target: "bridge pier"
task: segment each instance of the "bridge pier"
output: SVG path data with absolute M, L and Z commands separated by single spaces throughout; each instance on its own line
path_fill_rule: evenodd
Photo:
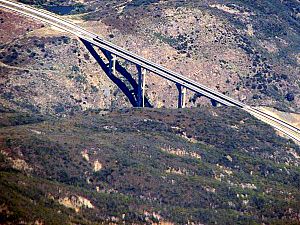
M 179 93 L 178 94 L 178 108 L 185 108 L 186 106 L 186 87 L 182 86 L 182 85 L 177 83 L 176 85 Z
M 109 61 L 109 74 L 112 75 L 116 75 L 116 65 L 117 57 L 109 52 L 107 52 L 107 54 Z
M 138 107 L 144 107 L 145 105 L 145 84 L 146 74 L 146 70 L 144 69 L 139 65 L 137 65 L 138 77 L 138 94 L 137 99 Z

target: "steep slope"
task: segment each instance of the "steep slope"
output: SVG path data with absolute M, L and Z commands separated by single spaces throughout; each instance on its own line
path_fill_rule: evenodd
M 188 106 L 198 106 L 198 108 L 181 110 L 163 109 L 127 109 L 109 112 L 114 109 L 129 107 L 128 101 L 120 90 L 106 76 L 78 39 L 62 31 L 4 10 L 0 9 L 0 217 L 1 223 L 72 224 L 125 223 L 149 224 L 158 222 L 181 224 L 192 223 L 217 224 L 300 224 L 300 202 L 300 148 L 292 142 L 277 136 L 273 129 L 243 112 L 230 108 L 215 109 L 205 106 L 208 100 L 188 92 Z M 300 25 L 299 0 L 239 1 L 216 0 L 188 1 L 131 0 L 77 1 L 20 0 L 22 2 L 51 10 L 117 44 L 248 104 L 269 106 L 268 110 L 298 126 L 298 115 L 275 111 L 272 107 L 286 111 L 299 112 Z M 149 73 L 146 86 L 148 98 L 155 107 L 176 107 L 176 86 Z M 135 76 L 137 68 L 123 61 L 124 66 Z
M 238 1 L 209 0 L 203 1 L 90 1 L 35 1 L 23 0 L 23 2 L 57 11 L 57 6 L 74 7 L 72 11 L 62 9 L 62 14 L 72 14 L 69 19 L 115 43 L 196 80 L 206 85 L 252 105 L 263 105 L 287 111 L 299 112 L 299 57 L 300 53 L 299 20 L 299 2 L 295 0 L 289 1 L 272 0 L 255 2 L 242 0 Z M 51 114 L 60 113 L 62 114 L 89 108 L 117 108 L 125 104 L 129 105 L 124 96 L 106 76 L 77 39 L 58 31 L 52 32 L 47 28 L 41 28 L 33 22 L 23 22 L 28 29 L 24 30 L 24 26 L 17 26 L 9 21 L 31 21 L 6 12 L 2 10 L 0 27 L 3 31 L 0 55 L 1 63 L 1 83 L 4 91 L 1 96 L 1 104 L 6 107 Z M 168 82 L 150 74 L 147 78 L 147 93 L 154 106 L 176 107 L 176 87 Z M 208 101 L 190 93 L 188 93 L 189 106 L 196 106 Z M 134 67 L 126 64 L 134 76 L 136 72 Z M 48 84 L 52 91 L 48 94 Z
M 298 146 L 276 135 L 271 128 L 248 115 L 235 109 L 215 109 L 202 107 L 197 109 L 173 110 L 125 110 L 109 113 L 81 113 L 70 117 L 58 119 L 49 117 L 10 112 L 2 113 L 0 134 L 1 146 L 0 199 L 2 221 L 13 224 L 21 221 L 54 224 L 74 223 L 85 224 L 104 222 L 150 223 L 161 221 L 182 224 L 189 222 L 209 224 L 237 224 L 260 223 L 295 224 L 299 223 L 300 150 Z

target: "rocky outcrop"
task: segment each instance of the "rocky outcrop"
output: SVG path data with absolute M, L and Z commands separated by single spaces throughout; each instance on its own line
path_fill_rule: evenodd
M 74 209 L 77 212 L 79 212 L 81 208 L 87 208 L 91 209 L 95 208 L 93 204 L 87 199 L 83 197 L 75 195 L 70 195 L 72 196 L 61 198 L 59 198 L 58 202 L 60 203 L 58 204 L 64 205 L 66 207 Z

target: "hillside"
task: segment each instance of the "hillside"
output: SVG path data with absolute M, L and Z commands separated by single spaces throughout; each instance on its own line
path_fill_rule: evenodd
M 146 94 L 153 108 L 132 108 L 127 98 L 107 76 L 78 38 L 58 29 L 0 8 L 0 224 L 250 224 L 300 224 L 300 145 L 282 137 L 270 127 L 243 111 L 233 107 L 211 107 L 210 100 L 188 91 L 186 109 L 177 109 L 177 89 L 175 85 L 148 72 L 146 79 Z M 83 0 L 18 0 L 23 3 L 54 12 L 114 43 L 249 105 L 254 106 L 298 127 L 300 123 L 300 0 L 264 0 L 260 1 L 242 0 L 167 0 L 103 0 L 99 1 Z M 136 66 L 121 59 L 121 64 L 137 79 Z M 128 86 L 128 81 L 119 77 Z
M 185 1 L 174 0 L 170 1 L 143 0 L 123 1 L 68 1 L 22 0 L 22 2 L 45 8 L 60 13 L 77 24 L 97 33 L 104 38 L 189 77 L 203 84 L 251 105 L 267 106 L 285 111 L 299 112 L 300 25 L 298 0 L 282 1 L 277 0 L 263 1 L 231 1 L 225 0 Z M 7 108 L 12 108 L 19 111 L 36 112 L 44 114 L 67 114 L 88 109 L 113 109 L 130 105 L 120 90 L 111 82 L 77 38 L 22 17 L 1 10 L 0 36 L 1 44 L 0 54 L 1 88 L 1 105 Z M 151 74 L 147 78 L 147 94 L 154 107 L 176 107 L 176 86 Z M 189 106 L 198 106 L 207 103 L 208 100 L 188 92 Z M 125 63 L 134 76 L 136 68 Z
M 165 222 L 183 224 L 189 222 L 211 224 L 295 224 L 299 223 L 300 148 L 291 142 L 276 135 L 270 127 L 242 112 L 232 108 L 215 109 L 203 107 L 196 109 L 173 110 L 131 109 L 112 112 L 87 112 L 60 119 L 38 115 L 32 115 L 6 111 L 1 114 L 0 141 L 1 155 L 0 190 L 1 220 L 8 224 L 15 224 L 20 222 L 50 224 L 95 224 L 112 222 L 143 223 Z

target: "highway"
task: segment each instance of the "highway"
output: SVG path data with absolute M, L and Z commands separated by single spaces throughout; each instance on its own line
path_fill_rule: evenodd
M 263 111 L 247 105 L 221 93 L 188 78 L 178 73 L 172 71 L 158 64 L 152 62 L 134 53 L 128 51 L 103 39 L 96 34 L 88 31 L 73 23 L 68 21 L 53 13 L 51 13 L 45 10 L 39 9 L 17 2 L 5 0 L 0 0 L 0 7 L 7 9 L 47 24 L 57 27 L 86 41 L 123 59 L 140 66 L 145 69 L 154 73 L 155 74 L 168 80 L 181 85 L 192 91 L 193 91 L 227 106 L 234 106 L 246 111 L 257 118 L 273 127 L 277 130 L 280 131 L 290 138 L 300 143 L 300 129 Z

